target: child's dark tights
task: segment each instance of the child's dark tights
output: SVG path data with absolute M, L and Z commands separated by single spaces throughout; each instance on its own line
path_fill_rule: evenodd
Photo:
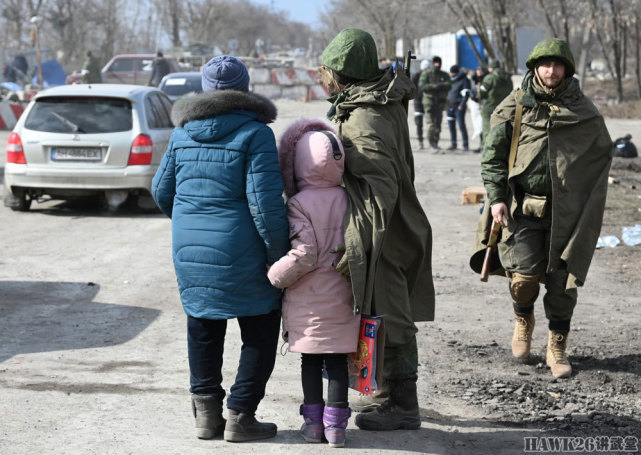
M 347 354 L 302 354 L 302 384 L 305 404 L 315 404 L 323 402 L 323 382 L 322 373 L 324 364 L 327 372 L 328 380 L 328 391 L 327 406 L 348 408 L 348 381 L 347 358 Z

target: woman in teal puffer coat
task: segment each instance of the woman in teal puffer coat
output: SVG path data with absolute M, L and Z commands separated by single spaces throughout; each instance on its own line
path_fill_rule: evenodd
M 220 56 L 211 60 L 202 71 L 203 94 L 178 100 L 172 111 L 172 120 L 176 126 L 167 151 L 152 183 L 152 195 L 162 211 L 172 219 L 173 257 L 182 304 L 187 315 L 191 392 L 198 437 L 208 439 L 220 434 L 224 426 L 226 440 L 241 441 L 270 437 L 276 435 L 276 425 L 256 422 L 254 415 L 274 365 L 280 321 L 281 291 L 271 286 L 266 274 L 267 266 L 275 262 L 289 250 L 288 227 L 284 202 L 282 198 L 283 187 L 274 135 L 267 125 L 276 118 L 276 108 L 268 99 L 248 92 L 249 76 L 244 64 L 234 57 Z M 226 425 L 221 413 L 225 392 L 221 386 L 223 346 L 227 319 L 238 318 L 243 343 L 236 381 L 227 400 L 230 418 Z

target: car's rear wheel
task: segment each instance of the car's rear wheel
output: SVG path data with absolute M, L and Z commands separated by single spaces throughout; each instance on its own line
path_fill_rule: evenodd
M 18 201 L 17 205 L 14 207 L 12 207 L 12 210 L 25 212 L 29 210 L 31 206 L 32 200 L 26 193 L 22 193 L 21 195 L 17 197 Z
M 10 207 L 14 211 L 22 211 L 24 212 L 29 210 L 31 206 L 32 200 L 31 196 L 26 193 L 28 192 L 21 190 L 17 190 L 15 194 L 9 189 L 5 187 L 4 194 L 4 205 Z

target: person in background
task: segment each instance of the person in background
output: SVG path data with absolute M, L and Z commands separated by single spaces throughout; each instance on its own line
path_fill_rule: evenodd
M 344 169 L 345 155 L 342 144 L 329 125 L 313 120 L 301 120 L 290 126 L 282 136 L 279 155 L 287 203 L 291 250 L 269 268 L 268 276 L 273 286 L 285 290 L 283 301 L 283 336 L 289 344 L 289 351 L 302 353 L 301 375 L 304 402 L 299 409 L 305 421 L 300 432 L 307 442 L 321 442 L 323 435 L 332 447 L 342 447 L 345 442 L 345 432 L 351 412 L 348 402 L 348 380 L 347 353 L 356 352 L 360 325 L 360 316 L 353 311 L 351 283 L 332 266 L 339 259 L 332 248 L 344 242 L 343 221 L 348 203 L 348 196 L 341 184 Z M 323 368 L 327 373 L 328 381 L 327 402 L 323 401 Z
M 404 71 L 391 68 L 379 70 L 376 45 L 370 33 L 357 29 L 345 29 L 334 38 L 322 53 L 320 75 L 323 85 L 329 90 L 332 106 L 327 116 L 338 124 L 338 134 L 345 151 L 345 171 L 342 179 L 350 201 L 345 218 L 345 252 L 335 268 L 351 278 L 355 314 L 382 315 L 386 328 L 383 374 L 384 387 L 390 396 L 372 412 L 360 413 L 355 420 L 357 427 L 366 430 L 418 429 L 421 423 L 417 396 L 418 358 L 416 321 L 428 321 L 434 318 L 434 290 L 431 265 L 432 241 L 431 227 L 417 196 L 414 184 L 415 171 L 409 133 L 406 105 L 414 96 L 415 87 Z
M 170 67 L 168 62 L 164 57 L 162 52 L 158 51 L 155 58 L 152 63 L 152 70 L 149 81 L 148 85 L 157 87 L 160 83 L 165 75 L 170 74 Z
M 483 79 L 479 87 L 478 94 L 481 104 L 481 113 L 483 120 L 483 131 L 485 135 L 490 131 L 490 119 L 493 111 L 513 89 L 513 85 L 511 75 L 502 69 L 498 60 L 494 59 L 490 59 L 488 63 L 488 73 Z
M 91 51 L 87 51 L 85 60 L 83 64 L 82 73 L 82 82 L 87 84 L 94 83 L 102 83 L 101 68 L 97 58 L 93 55 Z
M 416 88 L 416 94 L 413 101 L 414 111 L 414 120 L 416 127 L 417 136 L 419 144 L 419 148 L 422 150 L 424 148 L 423 135 L 424 110 L 423 103 L 423 95 L 419 89 L 419 82 L 422 72 L 429 68 L 429 60 L 422 60 L 420 64 L 420 71 L 413 73 L 411 79 Z
M 457 140 L 456 125 L 457 123 L 461 133 L 463 151 L 468 151 L 469 147 L 467 131 L 465 119 L 467 100 L 469 99 L 471 90 L 471 84 L 465 72 L 461 71 L 457 65 L 453 65 L 450 69 L 450 75 L 452 84 L 447 96 L 448 103 L 447 116 L 451 143 L 447 150 L 452 151 L 457 149 Z
M 515 322 L 511 346 L 513 357 L 522 360 L 528 360 L 535 322 L 534 305 L 539 294 L 540 282 L 545 283 L 544 310 L 549 323 L 546 362 L 555 378 L 568 378 L 573 371 L 566 352 L 570 324 L 577 301 L 577 287 L 584 284 L 601 228 L 608 186 L 608 174 L 612 158 L 612 143 L 601 114 L 580 89 L 578 80 L 572 77 L 575 70 L 574 58 L 567 43 L 559 39 L 548 39 L 537 43 L 526 62 L 528 71 L 519 90 L 511 92 L 498 106 L 492 115 L 490 131 L 485 141 L 481 164 L 481 172 L 493 221 L 503 226 L 498 251 L 501 265 L 507 272 Z M 487 236 L 488 217 L 479 223 L 477 239 Z M 519 129 L 516 147 L 511 153 L 512 136 Z M 522 110 L 519 127 L 514 125 Z
M 25 56 L 21 54 L 17 54 L 14 58 L 10 64 L 5 64 L 3 74 L 7 82 L 11 82 L 18 83 L 24 85 L 28 80 L 28 68 L 29 68 L 27 60 Z
M 439 153 L 439 148 L 438 143 L 440 136 L 443 113 L 446 107 L 447 99 L 447 95 L 451 86 L 451 80 L 447 73 L 441 70 L 442 61 L 439 56 L 434 56 L 432 60 L 432 68 L 422 71 L 419 81 L 419 89 L 423 96 L 423 107 L 428 114 L 425 118 L 427 123 L 427 135 L 430 146 L 431 153 Z
M 473 142 L 478 136 L 480 139 L 480 147 L 472 150 L 475 153 L 481 153 L 483 142 L 483 121 L 480 109 L 480 105 L 481 101 L 479 97 L 479 92 L 482 80 L 488 73 L 486 66 L 480 64 L 476 69 L 471 78 L 472 80 L 472 85 L 469 103 L 470 109 L 470 115 L 473 126 L 473 133 L 470 139 Z
M 249 91 L 249 74 L 244 64 L 238 58 L 222 55 L 211 59 L 202 70 L 202 94 L 177 100 L 172 109 L 172 121 L 176 126 L 152 184 L 152 195 L 158 206 L 172 221 L 172 250 L 181 301 L 187 317 L 187 343 L 190 374 L 190 388 L 197 438 L 210 439 L 223 434 L 226 441 L 237 442 L 269 438 L 276 435 L 276 424 L 256 421 L 255 414 L 274 366 L 281 318 L 281 291 L 270 284 L 265 270 L 289 251 L 288 227 L 276 144 L 273 132 L 267 125 L 276 119 L 276 108 L 270 100 Z M 222 405 L 225 392 L 222 386 L 223 351 L 227 320 L 238 319 L 242 344 L 236 377 L 227 399 L 228 419 L 222 417 Z

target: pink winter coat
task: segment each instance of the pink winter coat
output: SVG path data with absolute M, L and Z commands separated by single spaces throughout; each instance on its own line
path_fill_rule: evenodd
M 291 250 L 269 268 L 268 277 L 274 286 L 285 290 L 283 301 L 283 332 L 288 341 L 290 351 L 304 353 L 353 353 L 357 346 L 360 316 L 353 313 L 351 284 L 338 274 L 332 264 L 339 258 L 329 250 L 344 242 L 343 231 L 343 221 L 348 202 L 347 194 L 340 185 L 344 167 L 344 152 L 338 138 L 334 135 L 341 154 L 334 152 L 331 142 L 324 133 L 304 130 L 310 123 L 304 121 L 293 125 L 283 137 L 280 153 L 295 152 L 293 163 L 293 176 L 288 176 L 288 169 L 282 169 L 284 181 L 294 179 L 289 185 L 285 184 L 286 192 L 298 191 L 287 201 L 288 218 L 290 229 Z M 294 143 L 288 142 L 288 138 L 298 139 Z

